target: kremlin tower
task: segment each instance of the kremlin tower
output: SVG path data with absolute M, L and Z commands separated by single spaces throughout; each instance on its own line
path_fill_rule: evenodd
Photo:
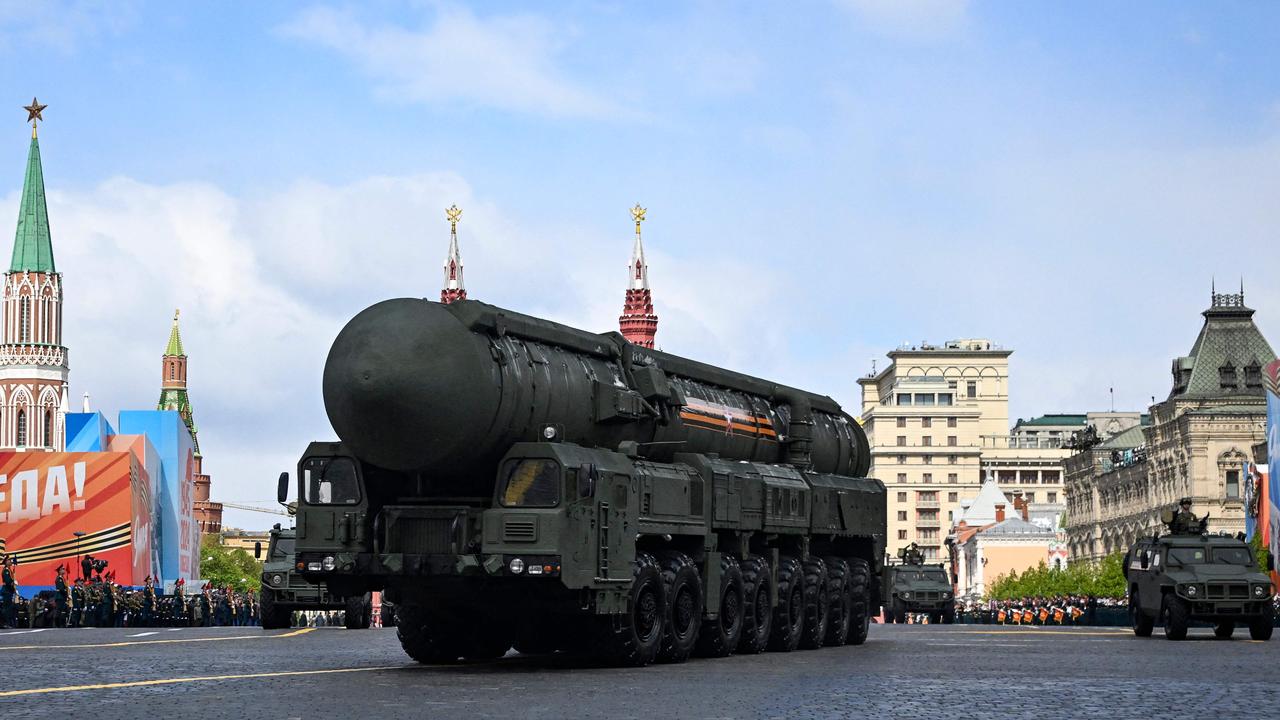
M 60 451 L 65 447 L 65 418 L 68 408 L 68 353 L 62 342 L 62 309 L 63 293 L 60 274 L 56 270 L 52 249 L 41 160 L 36 129 L 44 106 L 34 100 L 26 108 L 33 126 L 10 269 L 5 275 L 3 305 L 2 338 L 0 342 L 0 450 L 22 449 Z
M 440 298 L 441 304 L 449 304 L 458 300 L 463 300 L 467 298 L 463 276 L 463 267 L 458 244 L 456 228 L 462 212 L 455 204 L 446 210 L 446 214 L 451 226 L 451 236 L 448 255 L 443 264 L 444 280 Z
M 194 446 L 194 517 L 202 534 L 220 532 L 222 519 L 222 504 L 210 501 L 211 477 L 202 471 L 202 456 L 199 445 L 196 427 L 187 391 L 187 358 L 183 350 L 179 327 L 179 312 L 175 310 L 169 341 L 162 359 L 162 388 L 157 410 L 177 411 L 190 431 Z
M 620 332 L 628 342 L 647 348 L 653 348 L 659 318 L 654 312 L 641 236 L 641 224 L 644 220 L 646 210 L 637 203 L 631 211 L 635 224 L 635 238 L 632 257 L 629 266 L 629 284 L 626 294 L 623 313 L 619 319 Z

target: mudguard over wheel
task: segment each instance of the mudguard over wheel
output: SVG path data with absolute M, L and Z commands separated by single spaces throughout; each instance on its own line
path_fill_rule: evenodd
M 633 562 L 633 580 L 628 599 L 628 610 L 625 614 L 596 617 L 596 642 L 594 648 L 604 660 L 616 665 L 638 667 L 653 662 L 662 643 L 667 603 L 663 578 L 656 559 L 652 555 L 640 553 Z
M 1136 637 L 1151 637 L 1154 626 L 1154 619 L 1146 615 L 1142 610 L 1136 586 L 1130 593 L 1129 610 L 1131 624 Z
M 1189 625 L 1189 608 L 1186 602 L 1175 595 L 1170 593 L 1164 595 L 1164 630 L 1166 638 L 1170 640 L 1182 640 L 1186 638 Z
M 1263 603 L 1263 610 L 1262 614 L 1252 619 L 1249 624 L 1250 636 L 1252 640 L 1261 641 L 1266 641 L 1271 639 L 1274 628 L 1274 608 L 1269 600 Z
M 767 647 L 772 627 L 773 605 L 773 590 L 770 567 L 767 561 L 759 556 L 750 556 L 741 562 L 744 589 L 743 626 L 737 652 L 744 654 L 753 654 L 763 652 Z
M 695 647 L 702 621 L 703 600 L 701 579 L 695 563 L 683 552 L 664 553 L 660 561 L 666 601 L 663 638 L 657 658 L 660 662 L 678 663 L 687 660 Z
M 722 555 L 719 569 L 720 577 L 720 595 L 718 601 L 718 618 L 704 620 L 699 633 L 696 650 L 701 657 L 724 657 L 730 655 L 739 644 L 743 628 L 744 595 L 743 590 L 743 575 L 737 559 L 729 555 Z
M 397 607 L 397 636 L 406 654 L 418 662 L 426 664 L 455 662 L 462 654 L 463 643 L 461 638 L 456 632 L 457 622 L 452 623 L 420 605 L 402 604 Z
M 777 603 L 774 609 L 768 647 L 770 651 L 787 652 L 795 650 L 800 642 L 804 624 L 804 579 L 801 564 L 795 557 L 784 556 L 780 558 L 777 573 Z
M 849 630 L 846 642 L 850 645 L 862 645 L 868 637 L 872 602 L 870 592 L 870 564 L 863 558 L 848 558 L 849 572 L 847 583 L 852 601 L 852 609 L 849 622 Z
M 347 629 L 367 629 L 371 626 L 372 614 L 372 593 L 366 593 L 362 595 L 347 598 L 345 602 L 344 624 Z
M 265 629 L 284 629 L 292 626 L 292 612 L 286 607 L 276 605 L 276 594 L 269 590 L 263 590 L 260 595 L 260 624 Z
M 853 610 L 853 599 L 848 581 L 849 575 L 849 564 L 839 557 L 828 557 L 823 559 L 827 567 L 828 584 L 827 589 L 829 600 L 829 617 L 824 644 L 828 646 L 840 646 L 846 644 Z

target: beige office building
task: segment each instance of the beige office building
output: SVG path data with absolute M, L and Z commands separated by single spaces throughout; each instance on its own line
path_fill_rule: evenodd
M 872 446 L 871 475 L 883 481 L 888 489 L 888 550 L 891 555 L 911 542 L 918 543 L 928 559 L 945 559 L 944 544 L 963 501 L 977 497 L 985 470 L 993 470 L 1003 492 L 1039 503 L 1061 503 L 1061 460 L 1066 456 L 1060 427 L 1058 437 L 1010 434 L 1008 403 L 1008 362 L 1011 352 L 983 339 L 964 339 L 935 345 L 905 346 L 887 354 L 892 363 L 879 372 L 858 381 L 863 391 L 862 422 Z

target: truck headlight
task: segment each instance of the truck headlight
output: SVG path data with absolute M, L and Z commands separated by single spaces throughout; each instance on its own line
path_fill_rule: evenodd
M 912 593 L 908 592 L 903 592 L 899 595 L 902 599 L 906 600 L 910 599 Z
M 525 565 L 524 561 L 520 558 L 514 558 L 509 562 L 508 569 L 514 574 L 520 574 L 524 571 Z
M 322 561 L 322 569 L 325 571 L 333 571 L 336 567 L 336 559 L 332 556 L 325 556 Z
M 1261 598 L 1265 596 L 1267 588 L 1261 585 L 1256 585 L 1253 589 L 1253 595 L 1257 598 Z
M 1193 584 L 1183 585 L 1183 590 L 1186 595 L 1190 597 L 1196 597 L 1198 592 L 1197 586 Z
M 951 593 L 945 591 L 940 594 L 943 599 L 947 599 L 951 597 Z
M 274 586 L 279 586 L 283 584 L 283 579 L 282 575 L 277 573 L 272 575 L 270 579 L 270 583 Z

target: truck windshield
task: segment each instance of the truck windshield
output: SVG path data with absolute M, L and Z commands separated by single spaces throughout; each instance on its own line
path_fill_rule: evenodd
M 553 507 L 558 504 L 560 493 L 560 472 L 558 464 L 554 460 L 540 459 L 524 459 L 507 464 L 499 491 L 501 505 L 508 507 Z
M 1204 549 L 1200 548 L 1171 548 L 1168 552 L 1168 559 L 1170 563 L 1186 565 L 1189 564 L 1200 564 L 1205 562 L 1206 554 Z
M 359 502 L 360 492 L 358 477 L 355 464 L 350 458 L 339 457 L 335 458 L 309 458 L 304 465 L 303 473 L 305 500 L 308 504 L 355 504 Z
M 1245 548 L 1215 548 L 1213 551 L 1213 562 L 1219 564 L 1226 564 L 1246 566 L 1252 565 L 1253 561 L 1250 551 Z
M 273 545 L 270 554 L 271 559 L 276 560 L 289 560 L 294 551 L 294 538 L 279 538 Z

